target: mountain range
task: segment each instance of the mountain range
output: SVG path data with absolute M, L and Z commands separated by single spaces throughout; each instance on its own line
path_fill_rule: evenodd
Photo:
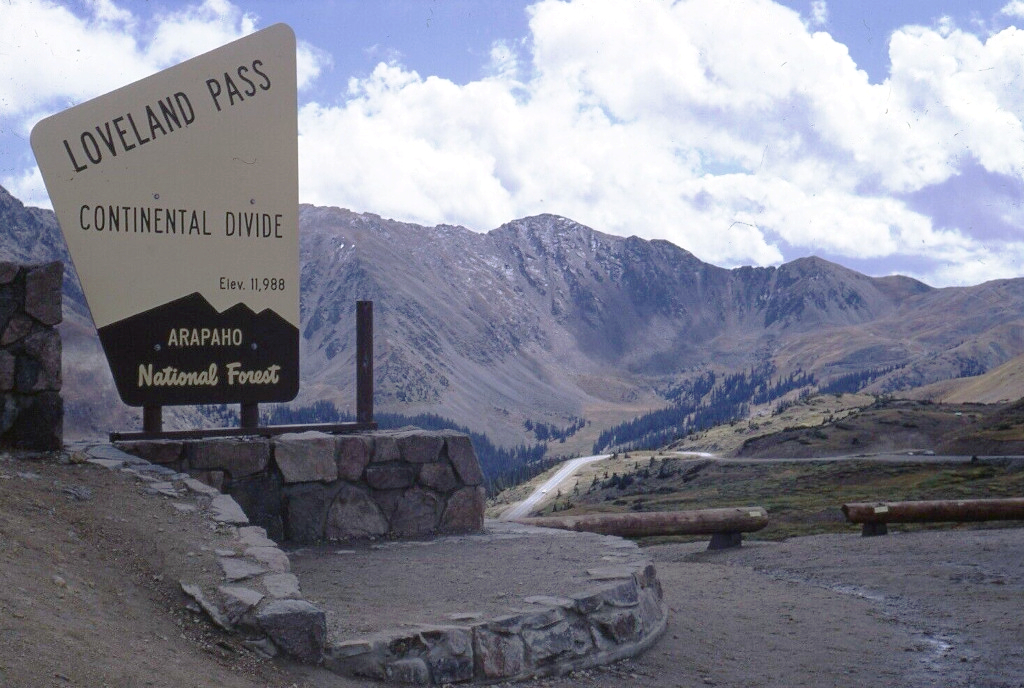
M 710 370 L 720 375 L 757 370 L 769 380 L 801 373 L 822 386 L 839 379 L 858 379 L 869 391 L 892 392 L 983 373 L 1024 354 L 1024 279 L 999 280 L 969 287 L 934 288 L 905 276 L 870 277 L 813 256 L 777 266 L 727 269 L 708 264 L 670 242 L 609 235 L 556 215 L 520 218 L 483 234 L 450 224 L 426 227 L 337 208 L 300 206 L 301 326 L 301 386 L 296 406 L 327 400 L 342 409 L 355 409 L 355 301 L 374 301 L 376 404 L 381 411 L 439 414 L 508 446 L 533 439 L 524 425 L 564 427 L 583 419 L 595 430 L 665 406 Z M 65 395 L 69 435 L 103 432 L 132 424 L 138 412 L 119 405 L 77 281 L 69 265 L 65 287 Z M 0 187 L 0 259 L 33 262 L 68 258 L 53 212 L 25 206 Z M 197 422 L 192 411 L 183 409 L 169 424 Z

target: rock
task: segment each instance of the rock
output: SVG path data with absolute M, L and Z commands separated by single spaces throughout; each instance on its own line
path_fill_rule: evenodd
M 281 477 L 275 472 L 266 472 L 232 480 L 225 489 L 240 505 L 252 524 L 264 527 L 272 538 L 283 538 L 283 503 Z
M 339 478 L 350 481 L 358 481 L 362 477 L 364 469 L 369 463 L 373 448 L 367 444 L 373 441 L 368 438 L 354 437 L 341 437 L 338 441 L 337 464 L 337 472 Z
M 216 488 L 206 483 L 195 478 L 188 478 L 182 481 L 189 490 L 195 493 L 208 496 L 214 497 L 220 494 L 220 491 Z
M 214 470 L 201 471 L 193 470 L 189 472 L 190 477 L 216 491 L 219 492 L 223 490 L 225 482 L 225 475 L 224 471 Z
M 158 494 L 173 498 L 177 498 L 181 496 L 171 482 L 163 481 L 157 481 L 150 484 L 144 490 L 146 494 L 154 495 Z
M 46 391 L 22 397 L 17 401 L 13 398 L 21 395 L 5 395 L 2 417 L 5 428 L 3 439 L 9 447 L 37 451 L 60 451 L 63 446 L 63 401 L 58 391 Z
M 410 465 L 402 463 L 391 463 L 381 466 L 372 466 L 366 469 L 366 482 L 372 488 L 381 490 L 398 489 L 412 486 L 416 479 L 417 469 Z
M 25 353 L 36 365 L 36 373 L 30 387 L 23 388 L 16 369 L 16 383 L 19 387 L 18 392 L 60 391 L 62 385 L 61 368 L 61 358 L 62 346 L 60 334 L 56 329 L 49 329 L 31 334 L 25 338 L 23 346 Z
M 380 434 L 373 436 L 374 442 L 374 449 L 370 463 L 384 463 L 401 460 L 401 456 L 396 439 L 390 435 Z
M 211 499 L 210 508 L 212 513 L 212 517 L 216 522 L 234 525 L 248 525 L 249 520 L 238 504 L 230 495 L 219 494 Z
M 241 543 L 248 547 L 276 547 L 277 543 L 267 537 L 266 529 L 256 526 L 246 526 L 238 528 L 238 538 Z
M 321 432 L 285 433 L 272 441 L 274 459 L 281 473 L 285 483 L 310 482 L 316 481 L 329 482 L 338 479 L 338 465 L 335 454 L 336 450 L 336 441 L 334 437 Z
M 290 573 L 268 573 L 262 577 L 261 581 L 266 589 L 269 596 L 280 599 L 289 598 L 295 598 L 301 596 L 299 582 L 296 576 Z
M 386 663 L 385 669 L 386 679 L 391 682 L 419 685 L 427 685 L 431 683 L 429 669 L 422 658 L 407 658 Z
M 284 487 L 284 498 L 285 530 L 284 535 L 286 539 L 299 543 L 316 543 L 324 537 L 325 524 L 329 510 L 341 486 L 328 486 L 318 483 L 303 483 Z
M 487 629 L 502 633 L 518 633 L 524 629 L 540 629 L 552 626 L 564 620 L 566 616 L 563 610 L 556 608 L 550 608 L 536 611 L 498 617 L 488 622 Z
M 539 629 L 524 629 L 521 635 L 528 653 L 529 660 L 534 666 L 542 664 L 559 656 L 571 652 L 574 647 L 574 638 L 569 622 L 563 621 L 551 626 Z
M 193 599 L 214 623 L 217 626 L 225 630 L 231 630 L 231 625 L 227 618 L 223 615 L 218 607 L 209 602 L 198 585 L 187 584 L 183 582 L 179 582 L 182 590 Z
M 62 488 L 61 492 L 77 501 L 87 501 L 93 499 L 93 494 L 91 489 L 85 486 L 69 486 Z
M 223 470 L 234 480 L 264 471 L 268 467 L 270 458 L 270 446 L 267 440 L 260 440 L 228 438 L 189 441 L 185 445 L 184 454 L 189 468 L 203 470 Z
M 262 637 L 257 639 L 247 640 L 243 640 L 243 645 L 265 659 L 272 659 L 280 653 L 277 648 L 269 638 Z
M 473 676 L 472 632 L 469 628 L 449 627 L 424 630 L 419 636 L 427 647 L 426 660 L 433 682 L 439 684 L 449 684 L 471 680 Z
M 277 646 L 285 653 L 301 661 L 317 665 L 321 661 L 326 633 L 326 617 L 323 611 L 305 600 L 279 599 L 268 603 L 256 614 L 256 622 Z
M 434 494 L 419 487 L 414 487 L 405 492 L 401 501 L 397 504 L 392 518 L 390 532 L 397 537 L 415 537 L 429 534 L 435 532 L 438 527 L 440 504 L 438 499 Z
M 93 458 L 87 460 L 88 463 L 106 468 L 109 470 L 115 470 L 120 468 L 125 465 L 123 461 L 114 460 L 112 459 L 97 459 Z
M 443 494 L 447 494 L 449 492 L 459 484 L 450 465 L 446 462 L 435 462 L 425 464 L 420 468 L 418 479 L 419 484 Z
M 61 302 L 61 291 L 63 280 L 63 264 L 59 262 L 53 262 L 32 269 L 26 274 L 25 285 L 25 312 L 43 324 L 49 326 L 56 325 L 62 321 Z
M 640 594 L 639 609 L 639 615 L 645 633 L 651 633 L 660 627 L 666 618 L 666 608 L 662 600 L 660 592 L 654 586 L 643 589 Z
M 15 313 L 8 321 L 6 326 L 0 336 L 0 345 L 7 346 L 22 339 L 31 332 L 33 323 L 32 319 L 20 313 Z
M 343 485 L 329 510 L 322 537 L 331 540 L 342 540 L 384 536 L 388 531 L 388 521 L 369 494 L 352 485 Z
M 177 465 L 182 459 L 184 447 L 183 442 L 171 440 L 151 440 L 145 441 L 129 442 L 125 441 L 113 443 L 115 447 L 127 453 L 144 459 L 152 463 L 163 465 Z
M 123 451 L 109 444 L 102 444 L 89 447 L 85 453 L 90 457 L 96 459 L 102 459 L 119 461 L 123 464 L 135 466 L 143 466 L 149 464 L 146 460 Z
M 132 466 L 131 470 L 135 473 L 143 477 L 153 479 L 162 478 L 166 480 L 180 480 L 180 476 L 184 475 L 177 472 L 165 466 L 154 464 L 142 463 L 144 464 Z
M 217 589 L 223 600 L 224 613 L 231 625 L 238 625 L 250 611 L 264 599 L 264 595 L 250 588 L 242 586 L 230 586 L 224 585 Z
M 448 532 L 478 532 L 483 529 L 484 511 L 486 500 L 485 489 L 481 486 L 462 488 L 454 493 L 448 500 L 442 519 L 442 529 Z
M 231 582 L 242 580 L 262 574 L 267 573 L 268 569 L 263 565 L 247 559 L 232 557 L 220 557 L 219 562 L 222 569 L 225 579 Z
M 0 350 L 0 390 L 13 390 L 15 383 L 15 369 L 16 357 L 7 351 Z
M 477 670 L 487 679 L 498 679 L 515 677 L 525 670 L 525 649 L 522 641 L 518 636 L 497 633 L 477 626 L 474 630 L 474 653 Z
M 250 547 L 245 550 L 245 556 L 252 558 L 264 565 L 271 571 L 281 573 L 286 573 L 290 571 L 290 562 L 286 554 L 276 546 L 259 546 L 257 547 Z
M 633 579 L 629 579 L 620 583 L 600 588 L 598 592 L 605 604 L 612 607 L 632 607 L 639 603 L 639 587 Z
M 345 641 L 329 646 L 325 651 L 325 666 L 331 671 L 342 675 L 373 678 L 381 681 L 386 678 L 384 664 L 386 652 L 386 644 L 380 637 L 372 641 L 362 640 Z
M 643 627 L 637 608 L 629 609 L 616 609 L 612 611 L 599 612 L 591 616 L 591 621 L 601 634 L 618 645 L 635 642 L 641 638 Z
M 449 434 L 444 437 L 447 455 L 459 477 L 465 485 L 473 486 L 483 484 L 483 475 L 479 463 L 468 436 L 459 434 Z
M 8 284 L 14 281 L 20 270 L 20 264 L 6 261 L 0 261 L 0 285 Z
M 635 568 L 625 564 L 611 564 L 613 565 L 595 567 L 586 571 L 587 575 L 596 580 L 608 580 L 632 578 Z
M 444 445 L 444 438 L 437 434 L 418 430 L 409 432 L 397 433 L 395 437 L 401 458 L 405 461 L 411 463 L 429 463 L 436 462 Z

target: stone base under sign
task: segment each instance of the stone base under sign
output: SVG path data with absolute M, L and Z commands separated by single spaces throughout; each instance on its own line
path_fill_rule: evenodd
M 304 543 L 351 540 L 421 538 L 438 534 L 478 532 L 482 529 L 485 498 L 482 473 L 468 436 L 457 433 L 414 430 L 347 435 L 304 432 L 269 438 L 256 437 L 120 442 L 115 445 L 126 452 L 190 475 L 234 497 L 253 524 L 264 527 L 273 539 Z
M 21 265 L 0 261 L 0 446 L 18 449 L 50 451 L 62 449 L 63 443 L 63 403 L 60 393 L 62 384 L 61 367 L 62 340 L 56 326 L 62 319 L 62 300 L 63 264 L 59 261 L 41 265 Z
M 147 493 L 170 499 L 177 510 L 202 514 L 219 538 L 215 550 L 219 569 L 206 578 L 179 581 L 192 609 L 205 613 L 216 626 L 239 635 L 251 650 L 269 656 L 280 654 L 354 678 L 430 685 L 483 684 L 561 674 L 634 656 L 650 647 L 666 628 L 667 610 L 653 563 L 636 544 L 611 536 L 550 530 L 503 522 L 490 522 L 481 534 L 440 537 L 428 543 L 388 542 L 342 550 L 335 548 L 299 548 L 310 558 L 318 549 L 363 562 L 365 568 L 403 577 L 413 587 L 423 581 L 422 557 L 435 557 L 434 568 L 454 580 L 467 569 L 450 563 L 471 560 L 464 548 L 489 548 L 487 567 L 504 566 L 515 576 L 516 586 L 492 589 L 503 604 L 480 612 L 466 612 L 484 598 L 444 599 L 453 614 L 431 610 L 419 623 L 346 631 L 329 620 L 340 618 L 336 601 L 319 587 L 316 578 L 301 578 L 305 568 L 291 554 L 252 525 L 233 498 L 184 474 L 219 471 L 226 487 L 253 468 L 248 477 L 277 475 L 285 516 L 300 518 L 293 504 L 313 504 L 298 497 L 319 484 L 332 494 L 309 520 L 327 523 L 350 482 L 340 476 L 360 441 L 368 451 L 359 477 L 379 483 L 382 474 L 370 470 L 390 466 L 388 474 L 409 472 L 398 467 L 417 467 L 413 485 L 403 488 L 364 488 L 368 493 L 400 496 L 414 490 L 444 495 L 445 507 L 435 528 L 442 530 L 455 526 L 444 521 L 456 495 L 481 486 L 465 485 L 480 471 L 475 461 L 466 464 L 468 439 L 446 433 L 376 433 L 359 437 L 301 436 L 276 440 L 207 440 L 213 447 L 184 442 L 120 443 L 152 459 L 152 463 L 104 444 L 85 450 L 88 462 L 145 480 Z M 539 551 L 563 563 L 554 570 L 560 582 L 554 591 L 530 570 Z M 402 602 L 374 584 L 377 597 L 369 602 L 371 610 Z M 422 559 L 401 569 L 408 550 L 415 549 Z M 205 469 L 206 460 L 216 454 L 222 468 Z M 387 523 L 392 531 L 400 510 L 396 506 Z M 307 583 L 316 595 L 316 605 L 305 598 Z M 450 471 L 455 484 L 436 480 Z M 300 450 L 313 452 L 299 462 Z M 371 553 L 381 555 L 367 567 Z

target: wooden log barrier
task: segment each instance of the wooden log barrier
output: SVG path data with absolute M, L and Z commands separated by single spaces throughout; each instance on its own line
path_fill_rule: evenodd
M 842 511 L 849 522 L 862 525 L 862 536 L 886 535 L 888 523 L 971 522 L 998 520 L 1024 520 L 1024 498 L 998 498 L 992 499 L 944 500 L 864 503 L 850 503 L 842 505 Z
M 740 546 L 742 541 L 742 533 L 762 530 L 768 523 L 768 513 L 763 507 L 753 506 L 683 511 L 609 513 L 559 517 L 553 516 L 516 519 L 515 523 L 574 531 L 581 531 L 626 537 L 639 537 L 665 535 L 712 535 L 708 550 L 714 550 Z

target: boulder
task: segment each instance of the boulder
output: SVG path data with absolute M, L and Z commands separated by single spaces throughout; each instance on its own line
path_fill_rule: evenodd
M 49 326 L 56 325 L 62 321 L 61 292 L 63 280 L 63 266 L 61 262 L 54 262 L 31 269 L 27 274 L 25 282 L 25 312 L 43 324 Z
M 328 513 L 323 535 L 326 539 L 333 540 L 357 539 L 382 536 L 388 533 L 388 522 L 378 506 L 368 493 L 354 486 L 345 485 L 340 490 Z
M 447 455 L 459 477 L 465 485 L 473 486 L 483 484 L 483 475 L 478 460 L 468 436 L 460 434 L 447 434 L 445 440 Z
M 317 665 L 322 658 L 326 632 L 326 617 L 324 612 L 305 600 L 291 599 L 271 600 L 256 614 L 256 622 L 270 638 L 283 652 L 300 661 Z
M 485 489 L 481 486 L 465 487 L 455 492 L 448 500 L 442 519 L 441 528 L 447 532 L 479 532 L 483 529 L 484 512 L 486 500 Z
M 338 439 L 337 460 L 337 474 L 340 479 L 351 481 L 357 481 L 362 477 L 363 472 L 370 460 L 373 451 L 371 438 L 351 437 L 342 437 Z
M 310 482 L 316 481 L 329 482 L 338 479 L 338 464 L 335 456 L 336 448 L 336 440 L 333 436 L 320 432 L 287 433 L 275 438 L 272 443 L 274 458 L 285 483 Z
M 223 470 L 234 480 L 264 471 L 268 467 L 270 459 L 270 444 L 265 440 L 225 438 L 221 439 L 208 439 L 186 442 L 185 447 L 185 457 L 190 468 L 201 470 Z

